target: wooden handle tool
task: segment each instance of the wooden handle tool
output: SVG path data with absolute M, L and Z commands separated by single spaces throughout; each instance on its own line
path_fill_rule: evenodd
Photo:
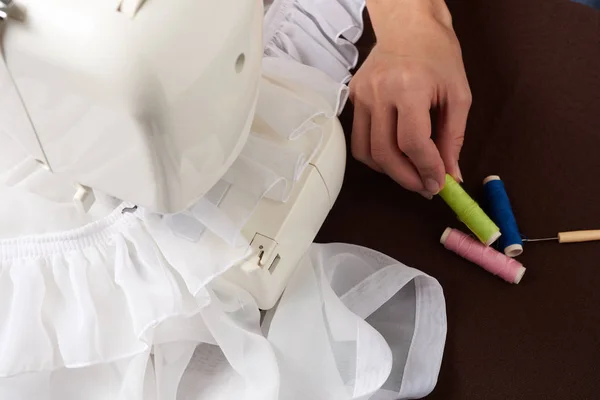
M 557 237 L 538 239 L 524 239 L 524 242 L 558 241 L 560 243 L 573 243 L 595 241 L 600 241 L 600 230 L 584 230 L 580 231 L 560 232 Z

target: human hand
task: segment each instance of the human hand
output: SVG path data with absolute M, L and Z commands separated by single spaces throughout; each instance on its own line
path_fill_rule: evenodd
M 444 185 L 446 172 L 462 183 L 462 177 L 458 164 L 468 114 L 471 104 L 471 94 L 465 72 L 460 47 L 452 26 L 450 14 L 443 0 L 369 0 L 367 4 L 377 39 L 377 43 L 365 62 L 350 83 L 351 99 L 354 105 L 354 120 L 351 146 L 354 157 L 377 171 L 385 173 L 406 189 L 418 192 L 428 199 L 438 193 Z M 432 136 L 430 109 L 437 109 L 438 125 L 434 143 Z

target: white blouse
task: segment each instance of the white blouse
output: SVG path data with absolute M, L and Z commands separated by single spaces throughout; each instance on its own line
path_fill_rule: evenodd
M 237 240 L 239 232 L 262 197 L 284 202 L 320 142 L 320 121 L 337 117 L 349 96 L 346 84 L 359 55 L 354 45 L 362 33 L 364 0 L 273 0 L 266 3 L 263 74 L 259 102 L 250 139 L 238 160 L 208 195 L 188 211 L 204 228 L 198 241 L 187 240 L 178 233 L 177 216 L 166 217 L 141 211 L 123 212 L 129 205 L 114 199 L 100 199 L 88 215 L 79 215 L 59 189 L 68 185 L 38 167 L 0 132 L 0 145 L 12 155 L 0 162 L 0 399 L 31 400 L 159 400 L 190 399 L 315 400 L 420 398 L 430 393 L 437 380 L 446 336 L 446 314 L 442 289 L 435 279 L 374 251 L 346 244 L 314 245 L 298 267 L 277 307 L 262 316 L 249 293 L 221 278 L 222 274 L 247 255 L 247 244 Z M 213 225 L 215 213 L 228 224 Z

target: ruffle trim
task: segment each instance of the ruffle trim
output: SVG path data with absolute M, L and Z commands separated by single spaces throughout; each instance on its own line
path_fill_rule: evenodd
M 358 59 L 358 51 L 355 44 L 364 31 L 363 12 L 366 4 L 366 0 L 275 0 L 268 9 L 265 18 L 265 28 L 263 40 L 265 56 L 290 59 L 326 72 L 335 82 L 346 83 L 351 79 L 350 70 L 356 66 Z
M 206 229 L 217 235 L 231 245 L 238 246 L 246 243 L 246 239 L 242 237 L 241 231 L 260 201 L 265 198 L 278 202 L 287 202 L 294 186 L 319 149 L 323 136 L 323 127 L 327 121 L 336 118 L 343 108 L 348 97 L 348 89 L 345 85 L 335 82 L 323 72 L 287 59 L 265 58 L 263 62 L 263 74 L 260 84 L 260 94 L 250 136 L 239 157 L 219 182 L 201 199 L 186 212 L 165 216 L 172 230 L 189 240 L 198 240 Z
M 171 318 L 192 316 L 211 303 L 207 285 L 233 265 L 248 256 L 248 248 L 233 248 L 214 235 L 204 235 L 201 243 L 192 243 L 175 237 L 160 218 L 140 212 L 135 215 L 121 212 L 128 205 L 122 205 L 107 217 L 81 228 L 54 235 L 40 235 L 0 241 L 0 288 L 5 299 L 0 305 L 0 320 L 5 321 L 0 328 L 0 377 L 8 377 L 30 372 L 51 371 L 63 368 L 78 368 L 112 362 L 146 352 L 156 341 L 153 328 Z

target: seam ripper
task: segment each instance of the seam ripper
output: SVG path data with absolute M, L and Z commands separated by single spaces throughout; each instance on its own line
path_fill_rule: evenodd
M 600 230 L 580 230 L 582 231 L 559 232 L 556 237 L 545 238 L 539 239 L 523 239 L 524 242 L 534 242 L 553 241 L 557 241 L 560 243 L 573 243 L 595 241 L 600 241 Z

